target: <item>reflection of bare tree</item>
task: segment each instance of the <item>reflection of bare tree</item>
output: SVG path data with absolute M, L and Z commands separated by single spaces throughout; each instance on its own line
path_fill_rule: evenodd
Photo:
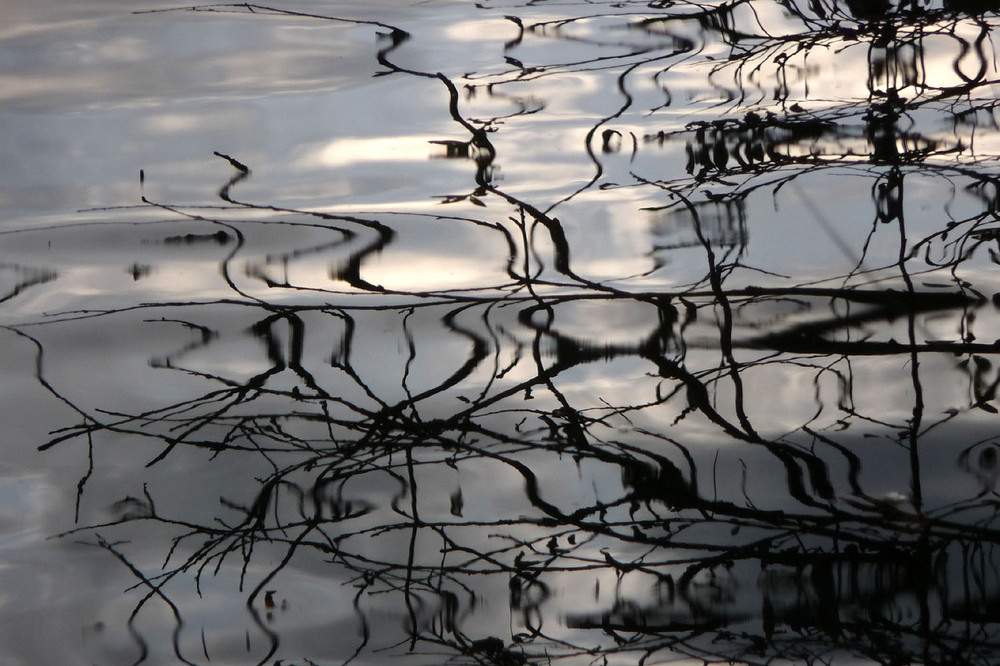
M 314 212 L 244 201 L 235 193 L 250 167 L 224 154 L 237 173 L 219 192 L 222 206 L 187 206 L 144 200 L 144 206 L 197 227 L 188 240 L 207 239 L 224 250 L 219 273 L 231 295 L 211 302 L 156 302 L 125 310 L 66 313 L 35 329 L 18 330 L 37 345 L 40 382 L 79 412 L 81 422 L 57 429 L 43 450 L 117 435 L 156 444 L 149 466 L 207 450 L 217 462 L 253 459 L 266 470 L 237 496 L 208 491 L 199 512 L 178 514 L 165 509 L 160 488 L 124 499 L 114 520 L 75 529 L 124 563 L 142 590 L 133 619 L 150 603 L 164 603 L 176 619 L 175 656 L 191 664 L 175 582 L 237 571 L 256 634 L 268 642 L 254 657 L 262 665 L 280 656 L 275 586 L 302 560 L 354 585 L 358 657 L 377 639 L 369 603 L 390 596 L 405 610 L 402 650 L 435 649 L 463 663 L 524 664 L 557 659 L 656 659 L 676 655 L 754 663 L 827 663 L 848 652 L 882 663 L 988 663 L 1000 647 L 996 438 L 969 438 L 962 425 L 996 409 L 995 343 L 976 340 L 976 319 L 991 308 L 970 267 L 983 256 L 997 260 L 995 156 L 966 156 L 962 137 L 930 136 L 907 126 L 911 114 L 944 109 L 958 130 L 991 113 L 983 34 L 991 21 L 951 2 L 935 10 L 875 3 L 779 3 L 800 25 L 779 35 L 739 14 L 764 4 L 747 1 L 708 6 L 637 3 L 629 21 L 669 46 L 623 46 L 619 56 L 534 64 L 514 57 L 529 33 L 578 40 L 572 29 L 595 15 L 533 23 L 518 15 L 502 73 L 468 77 L 471 91 L 592 68 L 619 68 L 623 107 L 588 131 L 585 151 L 595 166 L 595 178 L 548 208 L 509 193 L 495 180 L 497 118 L 471 120 L 462 114 L 461 86 L 444 74 L 414 71 L 396 63 L 407 33 L 388 24 L 376 58 L 389 73 L 436 80 L 449 115 L 470 138 L 440 142 L 447 158 L 472 161 L 472 191 L 444 197 L 444 203 L 503 211 L 502 217 L 439 215 L 433 219 L 497 236 L 509 255 L 495 284 L 415 292 L 378 284 L 365 272 L 375 256 L 392 249 L 401 215 Z M 644 67 L 664 63 L 656 78 L 698 48 L 691 33 L 729 46 L 730 58 L 710 65 L 714 85 L 729 75 L 728 103 L 741 113 L 644 134 L 642 151 L 683 141 L 687 164 L 674 177 L 649 177 L 634 169 L 628 184 L 658 198 L 655 254 L 697 251 L 703 271 L 676 289 L 634 289 L 592 281 L 575 266 L 566 227 L 552 212 L 598 185 L 605 158 L 628 144 L 626 133 L 604 127 L 629 110 L 626 80 Z M 838 276 L 767 275 L 767 287 L 746 282 L 745 248 L 754 222 L 748 198 L 798 185 L 803 176 L 849 169 L 870 185 L 871 219 L 867 237 L 844 248 L 855 267 Z M 191 335 L 187 343 L 150 361 L 150 375 L 178 374 L 204 388 L 146 409 L 91 408 L 47 379 L 45 330 L 137 312 L 146 326 L 175 326 Z M 848 42 L 868 49 L 867 97 L 808 111 L 791 102 L 791 59 Z M 981 208 L 921 237 L 910 231 L 905 187 L 917 177 L 946 179 L 967 186 Z M 933 493 L 927 465 L 940 431 L 966 438 L 950 458 L 948 473 L 974 480 L 972 492 Z M 314 233 L 309 243 L 240 266 L 255 227 L 278 224 Z M 922 40 L 932 34 L 959 43 L 958 86 L 933 86 L 922 63 Z M 512 627 L 484 632 L 469 620 L 494 580 L 501 580 Z M 761 406 L 766 377 L 782 376 L 816 393 L 815 405 Z M 927 368 L 943 368 L 968 383 L 967 401 L 944 411 Z M 113 534 L 163 540 L 163 570 L 140 566 Z M 237 308 L 248 325 L 227 336 L 206 323 L 208 309 Z M 770 66 L 774 103 L 750 110 L 749 84 Z M 329 267 L 326 282 L 295 279 L 295 265 L 321 257 Z M 229 365 L 209 362 L 249 339 L 260 354 Z M 250 5 L 199 8 L 340 20 Z M 961 327 L 958 334 L 933 336 L 928 330 L 940 317 Z M 885 374 L 906 400 L 872 394 Z M 55 278 L 32 273 L 9 295 Z M 385 329 L 398 332 L 385 349 L 373 343 Z M 969 53 L 979 55 L 979 73 L 963 70 Z M 618 338 L 607 332 L 618 319 L 629 322 Z

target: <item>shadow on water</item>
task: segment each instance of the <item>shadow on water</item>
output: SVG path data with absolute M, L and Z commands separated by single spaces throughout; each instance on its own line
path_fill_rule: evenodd
M 148 249 L 190 251 L 209 258 L 219 290 L 64 312 L 8 328 L 36 348 L 39 382 L 79 417 L 53 430 L 46 455 L 85 446 L 90 458 L 77 492 L 78 526 L 61 536 L 98 546 L 131 577 L 130 661 L 142 664 L 165 640 L 181 663 L 545 663 L 733 662 L 989 664 L 1000 654 L 1000 560 L 997 342 L 984 338 L 997 322 L 998 166 L 992 2 L 735 1 L 724 3 L 569 3 L 549 11 L 542 2 L 483 3 L 477 10 L 506 21 L 514 30 L 495 69 L 456 77 L 406 64 L 412 34 L 394 25 L 247 4 L 195 7 L 194 11 L 254 13 L 260 21 L 310 20 L 370 25 L 378 36 L 375 56 L 387 81 L 419 77 L 435 88 L 440 111 L 464 136 L 431 140 L 439 158 L 467 165 L 467 192 L 430 194 L 439 207 L 373 213 L 307 209 L 241 198 L 256 166 L 216 152 L 234 171 L 213 202 L 181 203 L 144 197 L 141 206 L 104 211 L 154 216 L 134 229 Z M 523 94 L 546 81 L 598 71 L 618 87 L 598 91 L 612 107 L 580 134 L 589 174 L 553 196 L 506 184 L 498 168 L 515 169 L 520 155 L 504 151 L 505 134 L 543 117 L 551 100 Z M 161 383 L 169 389 L 105 405 L 49 376 L 64 331 L 84 334 L 95 326 L 126 327 L 133 336 L 171 339 L 123 389 Z M 377 275 L 415 225 L 426 225 L 435 244 L 468 232 L 500 251 L 496 270 L 474 284 L 413 289 Z M 645 255 L 610 279 L 576 258 L 593 242 L 573 220 L 603 198 L 627 201 L 649 230 Z M 131 492 L 102 485 L 102 446 L 118 453 L 123 444 L 147 466 L 127 467 Z M 60 283 L 58 272 L 6 264 L 13 281 L 1 303 Z M 118 493 L 109 519 L 85 519 L 88 496 Z M 198 606 L 237 593 L 243 609 L 223 618 Z M 138 284 L 161 269 L 154 259 L 137 258 L 130 278 Z M 463 110 L 486 99 L 509 110 L 481 118 Z M 680 104 L 690 72 L 707 88 Z M 792 238 L 757 241 L 772 226 Z

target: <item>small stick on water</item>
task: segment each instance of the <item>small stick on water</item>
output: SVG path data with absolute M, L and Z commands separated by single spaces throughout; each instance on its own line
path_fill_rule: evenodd
M 221 153 L 215 150 L 213 154 L 228 161 L 233 167 L 242 173 L 246 174 L 250 171 L 248 167 L 237 160 L 227 155 Z

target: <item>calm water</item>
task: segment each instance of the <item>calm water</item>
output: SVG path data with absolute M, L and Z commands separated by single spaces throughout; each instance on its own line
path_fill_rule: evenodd
M 996 1 L 880 2 L 827 0 L 633 1 L 310 1 L 178 8 L 157 1 L 0 2 L 0 445 L 0 662 L 7 664 L 400 664 L 994 664 L 1000 661 L 1000 92 Z

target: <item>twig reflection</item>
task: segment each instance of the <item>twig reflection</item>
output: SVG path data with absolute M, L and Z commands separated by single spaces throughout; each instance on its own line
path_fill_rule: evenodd
M 398 653 L 431 650 L 457 663 L 504 664 L 664 659 L 680 655 L 706 661 L 829 663 L 848 653 L 883 663 L 989 663 L 1000 647 L 996 439 L 988 436 L 941 453 L 949 437 L 966 437 L 977 416 L 996 414 L 996 343 L 978 341 L 973 329 L 994 307 L 976 268 L 984 260 L 999 264 L 996 156 L 970 151 L 995 125 L 988 3 L 737 2 L 719 4 L 626 2 L 557 20 L 531 20 L 532 1 L 505 10 L 516 32 L 497 71 L 454 78 L 401 65 L 408 32 L 382 22 L 352 21 L 386 30 L 375 57 L 388 75 L 424 77 L 442 85 L 441 109 L 469 138 L 436 140 L 448 159 L 471 161 L 470 191 L 438 197 L 459 214 L 320 212 L 242 200 L 237 191 L 254 166 L 218 152 L 237 172 L 218 192 L 222 205 L 182 205 L 143 198 L 143 204 L 218 241 L 227 298 L 146 302 L 128 308 L 66 312 L 16 331 L 36 343 L 39 381 L 81 415 L 81 422 L 57 428 L 42 450 L 119 436 L 156 444 L 146 466 L 210 458 L 216 466 L 252 459 L 261 476 L 242 480 L 242 496 L 206 489 L 194 512 L 160 509 L 162 488 L 148 487 L 112 520 L 67 531 L 106 549 L 141 582 L 134 617 L 149 601 L 161 600 L 176 618 L 175 655 L 192 664 L 174 583 L 189 576 L 200 591 L 208 577 L 236 569 L 255 634 L 267 644 L 251 655 L 261 665 L 280 657 L 274 590 L 293 568 L 332 570 L 349 585 L 358 634 L 348 662 L 386 644 Z M 463 98 L 597 67 L 615 72 L 619 106 L 588 128 L 581 152 L 593 175 L 553 203 L 529 200 L 504 188 L 496 175 L 502 121 L 543 112 L 543 104 L 476 121 L 463 113 Z M 194 337 L 150 361 L 150 376 L 179 375 L 204 388 L 143 410 L 90 406 L 46 378 L 45 331 L 94 319 L 140 316 L 147 327 L 176 327 Z M 867 184 L 869 219 L 861 242 L 826 227 L 851 267 L 830 276 L 802 270 L 789 277 L 751 266 L 752 198 L 773 196 L 819 177 L 847 175 Z M 656 219 L 650 250 L 656 273 L 680 252 L 696 253 L 699 272 L 670 290 L 589 277 L 573 256 L 572 226 L 553 215 L 589 194 L 630 189 L 658 202 L 641 208 Z M 377 256 L 393 251 L 404 216 L 439 222 L 495 238 L 506 254 L 494 283 L 415 291 L 377 283 L 368 273 Z M 701 62 L 720 98 L 686 126 L 662 129 L 654 112 L 643 135 L 612 127 L 637 105 L 630 88 L 639 76 L 660 83 L 710 44 L 726 46 L 727 57 Z M 832 102 L 805 95 L 812 52 L 864 49 L 867 95 Z M 911 225 L 908 188 L 920 179 L 951 182 L 979 204 L 928 232 Z M 532 39 L 569 40 L 616 50 L 613 55 L 539 63 L 515 56 Z M 251 252 L 253 231 L 270 225 L 310 231 L 313 241 L 261 258 Z M 926 63 L 924 42 L 933 38 L 953 46 L 953 83 L 938 83 Z M 146 571 L 111 534 L 163 545 L 162 571 Z M 343 22 L 349 20 L 247 3 L 193 8 Z M 648 174 L 636 156 L 663 149 L 686 157 L 676 174 Z M 934 466 L 975 479 L 972 492 L 934 490 Z M 392 597 L 406 628 L 377 627 L 371 603 Z M 599 20 L 622 21 L 643 35 L 642 43 L 583 28 Z M 968 384 L 966 403 L 938 409 L 952 397 L 935 385 L 947 374 Z M 620 151 L 632 152 L 627 181 L 607 182 L 605 165 Z M 236 334 L 217 331 L 207 313 L 223 308 L 246 325 Z M 328 282 L 295 276 L 298 264 L 326 261 Z M 7 298 L 56 278 L 28 272 Z M 927 112 L 948 117 L 952 134 L 913 120 Z M 793 26 L 768 26 L 765 9 L 785 11 Z M 487 608 L 498 579 L 506 597 L 502 611 Z M 940 318 L 960 328 L 956 336 L 931 332 Z M 511 622 L 484 632 L 475 614 Z M 882 380 L 905 397 L 878 395 Z

